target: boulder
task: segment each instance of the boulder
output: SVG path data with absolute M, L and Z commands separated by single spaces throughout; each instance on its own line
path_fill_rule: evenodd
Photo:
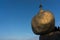
M 38 35 L 42 35 L 50 32 L 53 30 L 54 30 L 55 23 L 55 19 L 53 13 L 49 11 L 40 10 L 39 13 L 32 18 L 32 24 L 31 22 L 33 32 Z

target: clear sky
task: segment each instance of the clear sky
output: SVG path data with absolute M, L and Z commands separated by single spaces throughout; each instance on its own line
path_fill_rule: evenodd
M 32 17 L 38 13 L 39 11 L 40 0 L 0 0 L 0 39 L 20 39 L 33 38 L 35 36 L 33 32 L 32 33 L 31 24 Z M 43 9 L 46 10 L 50 10 L 54 15 L 56 20 L 54 21 L 57 23 L 55 23 L 57 27 L 59 25 L 60 27 L 60 0 L 45 0 L 47 1 L 42 0 L 43 5 Z

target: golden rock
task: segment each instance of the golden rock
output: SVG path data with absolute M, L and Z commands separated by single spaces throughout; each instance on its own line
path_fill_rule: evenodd
M 53 12 L 48 11 L 40 10 L 40 12 L 36 15 L 33 17 L 32 22 L 32 29 L 35 34 L 44 34 L 50 32 L 54 29 L 55 23 L 55 19 L 53 14 L 51 13 Z

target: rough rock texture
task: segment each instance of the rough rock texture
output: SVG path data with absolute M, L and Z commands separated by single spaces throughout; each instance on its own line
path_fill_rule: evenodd
M 39 40 L 60 40 L 60 28 L 58 27 L 59 28 L 54 31 L 44 35 L 41 35 L 39 38 Z

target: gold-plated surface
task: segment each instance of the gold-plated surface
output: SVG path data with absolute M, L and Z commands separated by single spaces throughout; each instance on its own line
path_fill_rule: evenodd
M 49 12 L 43 12 L 45 13 L 41 13 L 40 16 L 38 15 L 37 14 L 36 21 L 40 23 L 38 24 L 46 24 L 50 23 L 51 20 L 53 20 L 53 15 Z M 40 18 L 39 19 L 39 17 L 40 17 Z
M 32 22 L 32 28 L 34 33 L 43 33 L 49 31 L 51 31 L 55 25 L 55 21 L 54 17 L 52 13 L 48 11 L 40 10 L 40 11 L 37 15 L 33 17 Z

